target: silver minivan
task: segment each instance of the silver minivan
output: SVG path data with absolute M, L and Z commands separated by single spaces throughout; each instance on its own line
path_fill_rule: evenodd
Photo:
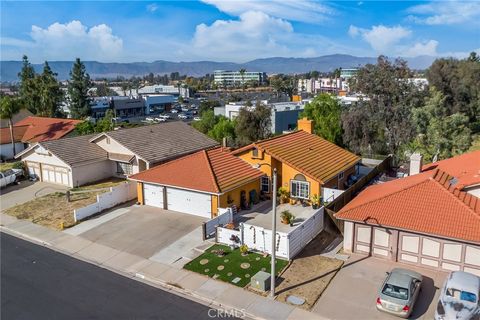
M 435 320 L 467 320 L 480 319 L 480 308 L 479 304 L 480 286 L 480 277 L 467 272 L 459 271 L 454 271 L 449 274 L 440 292 L 440 295 L 435 314 Z
M 386 312 L 403 318 L 408 318 L 412 311 L 420 291 L 423 278 L 421 274 L 411 270 L 400 268 L 394 268 L 391 272 L 387 272 L 387 276 L 382 285 L 379 289 L 378 296 L 376 303 L 376 307 L 380 311 Z

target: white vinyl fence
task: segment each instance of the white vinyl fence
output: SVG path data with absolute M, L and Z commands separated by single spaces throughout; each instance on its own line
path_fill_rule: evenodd
M 331 202 L 338 197 L 345 191 L 343 190 L 328 188 L 322 188 L 323 200 L 325 202 Z
M 311 240 L 317 236 L 319 232 L 323 230 L 324 226 L 324 207 L 322 207 L 299 226 L 291 232 L 287 233 L 281 232 L 277 232 L 275 245 L 276 255 L 289 260 L 294 258 Z M 271 253 L 271 247 L 272 231 L 259 226 L 243 223 L 238 230 L 234 230 L 218 227 L 217 228 L 216 242 L 228 245 L 236 244 L 237 246 L 241 244 L 246 244 L 249 249 L 262 252 Z M 234 243 L 231 239 L 233 234 L 240 239 L 240 243 Z
M 96 202 L 85 207 L 74 210 L 74 218 L 75 222 L 79 221 L 102 211 L 113 207 L 119 204 L 135 199 L 137 196 L 136 183 L 130 182 L 126 182 L 114 187 L 111 187 L 109 192 L 107 192 L 97 195 L 97 202 Z
M 218 212 L 219 214 L 218 216 L 206 222 L 204 228 L 205 232 L 205 236 L 204 234 L 205 239 L 215 236 L 216 228 L 217 226 L 221 226 L 233 222 L 233 213 L 231 209 L 232 208 L 219 208 Z

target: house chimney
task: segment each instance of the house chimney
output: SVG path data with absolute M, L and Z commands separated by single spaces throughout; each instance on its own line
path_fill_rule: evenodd
M 411 176 L 420 173 L 422 169 L 423 163 L 423 156 L 419 153 L 413 153 L 410 157 L 410 162 L 409 175 Z
M 302 130 L 308 133 L 313 134 L 314 124 L 313 120 L 310 120 L 305 117 L 303 119 L 299 119 L 298 122 L 298 130 Z

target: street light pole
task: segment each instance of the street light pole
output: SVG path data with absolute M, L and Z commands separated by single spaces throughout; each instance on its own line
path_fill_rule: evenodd
M 276 264 L 275 266 L 276 256 L 276 201 L 277 193 L 276 195 L 277 183 L 277 169 L 273 167 L 272 196 L 273 196 L 272 203 L 272 226 L 271 261 L 271 283 L 270 287 L 271 291 L 270 294 L 273 299 L 275 296 L 275 279 L 276 275 L 275 270 Z

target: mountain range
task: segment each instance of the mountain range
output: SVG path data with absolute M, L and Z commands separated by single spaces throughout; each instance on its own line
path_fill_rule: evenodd
M 106 63 L 94 61 L 84 61 L 86 68 L 92 79 L 101 78 L 115 78 L 119 76 L 129 77 L 134 76 L 142 76 L 150 73 L 159 74 L 169 74 L 173 72 L 178 72 L 182 75 L 197 76 L 202 76 L 215 70 L 238 70 L 244 68 L 249 71 L 262 71 L 268 74 L 283 73 L 288 74 L 309 72 L 315 70 L 322 72 L 328 72 L 340 68 L 348 68 L 362 66 L 369 63 L 376 63 L 376 57 L 359 57 L 341 54 L 335 54 L 309 58 L 289 58 L 277 57 L 258 59 L 243 63 L 205 61 L 185 62 L 174 62 L 161 60 L 152 62 Z M 18 74 L 22 65 L 22 61 L 0 61 L 0 79 L 4 82 L 11 82 L 18 81 Z M 69 78 L 69 73 L 72 67 L 73 61 L 49 61 L 50 68 L 58 74 L 58 80 L 65 80 Z M 436 58 L 429 55 L 406 59 L 411 69 L 427 69 Z M 41 72 L 43 64 L 32 64 L 37 72 Z

